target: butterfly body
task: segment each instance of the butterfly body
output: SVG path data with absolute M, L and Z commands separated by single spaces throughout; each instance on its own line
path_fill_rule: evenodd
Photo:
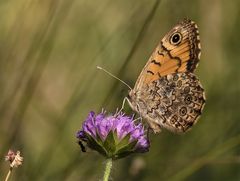
M 149 125 L 153 130 L 155 132 L 159 132 L 162 127 L 174 132 L 184 132 L 190 129 L 195 124 L 203 109 L 205 102 L 205 98 L 204 91 L 196 75 L 193 73 L 199 61 L 200 55 L 200 40 L 197 26 L 192 20 L 184 20 L 175 26 L 170 32 L 166 34 L 152 54 L 142 71 L 133 89 L 129 93 L 128 100 L 130 107 L 141 115 L 141 117 L 145 118 Z

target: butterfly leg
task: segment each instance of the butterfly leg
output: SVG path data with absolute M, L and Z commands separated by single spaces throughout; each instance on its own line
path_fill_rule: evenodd
M 142 117 L 141 116 L 137 118 L 132 121 L 134 122 L 139 120 L 142 121 Z
M 121 108 L 118 112 L 117 110 L 117 114 L 118 114 L 124 109 L 125 103 L 127 99 L 126 96 L 123 100 Z
M 148 141 L 150 137 L 150 131 L 152 131 L 152 130 L 148 125 L 147 132 L 147 137 Z

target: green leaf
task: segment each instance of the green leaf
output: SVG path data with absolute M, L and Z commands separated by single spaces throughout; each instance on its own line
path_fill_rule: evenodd
M 107 150 L 108 157 L 112 157 L 115 153 L 116 147 L 116 142 L 115 140 L 113 131 L 110 131 L 105 140 L 103 144 L 103 145 L 105 149 L 106 150 Z
M 107 157 L 107 152 L 101 143 L 102 142 L 99 142 L 91 136 L 87 134 L 86 135 L 87 139 L 87 143 L 89 147 L 90 148 L 97 151 L 98 152 L 104 156 Z
M 129 144 L 130 137 L 130 133 L 126 135 L 117 145 L 117 150 L 118 150 L 124 147 Z
M 136 145 L 138 141 L 136 140 L 134 141 L 133 141 L 129 143 L 123 147 L 117 150 L 117 154 L 122 153 L 120 152 L 130 151 L 134 151 L 135 149 L 135 145 Z
M 122 158 L 130 154 L 135 152 L 135 147 L 138 141 L 136 140 L 134 141 L 133 141 L 129 143 L 123 147 L 117 150 L 118 151 L 114 154 L 116 155 L 114 159 L 117 159 Z
M 116 146 L 118 144 L 120 140 L 118 139 L 117 130 L 113 130 L 115 131 L 113 133 L 115 134 L 113 134 Z
M 113 159 L 115 160 L 126 157 L 127 156 L 135 152 L 133 151 L 125 151 L 127 152 L 122 152 L 119 154 L 115 155 L 115 157 Z

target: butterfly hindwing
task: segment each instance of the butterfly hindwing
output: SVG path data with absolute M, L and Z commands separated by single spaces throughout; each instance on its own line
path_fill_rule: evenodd
M 205 102 L 205 98 L 204 91 L 197 77 L 193 73 L 187 72 L 189 73 L 175 73 L 164 76 L 152 82 L 146 86 L 144 92 L 137 92 L 138 98 L 138 102 L 141 102 L 138 108 L 140 113 L 145 113 L 145 118 L 152 128 L 153 127 L 155 132 L 159 131 L 161 126 L 174 132 L 185 132 L 195 124 L 200 116 L 204 106 Z

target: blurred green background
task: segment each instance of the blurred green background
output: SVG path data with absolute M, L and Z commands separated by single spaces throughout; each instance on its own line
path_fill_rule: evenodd
M 112 180 L 240 180 L 240 69 L 240 42 L 240 1 L 236 0 L 225 1 L 221 0 L 162 0 L 119 0 L 115 1 L 107 0 L 95 1 L 81 0 L 2 0 L 0 4 L 0 123 L 0 181 L 7 174 L 8 164 L 4 162 L 4 156 L 9 148 L 21 151 L 24 157 L 24 165 L 14 171 L 11 180 L 101 180 L 103 172 L 105 160 L 95 152 L 81 153 L 80 149 L 76 142 L 75 134 L 90 110 L 99 111 L 103 108 L 112 111 L 121 106 L 122 100 L 127 94 L 127 87 L 95 68 L 99 64 L 133 86 L 139 73 L 157 44 L 167 31 L 186 16 L 198 24 L 200 32 L 202 48 L 202 56 L 197 72 L 206 91 L 207 102 L 203 114 L 198 123 L 191 131 L 183 135 L 177 135 L 164 131 L 158 135 L 151 135 L 151 148 L 149 153 L 134 155 L 115 162 L 113 167 Z

